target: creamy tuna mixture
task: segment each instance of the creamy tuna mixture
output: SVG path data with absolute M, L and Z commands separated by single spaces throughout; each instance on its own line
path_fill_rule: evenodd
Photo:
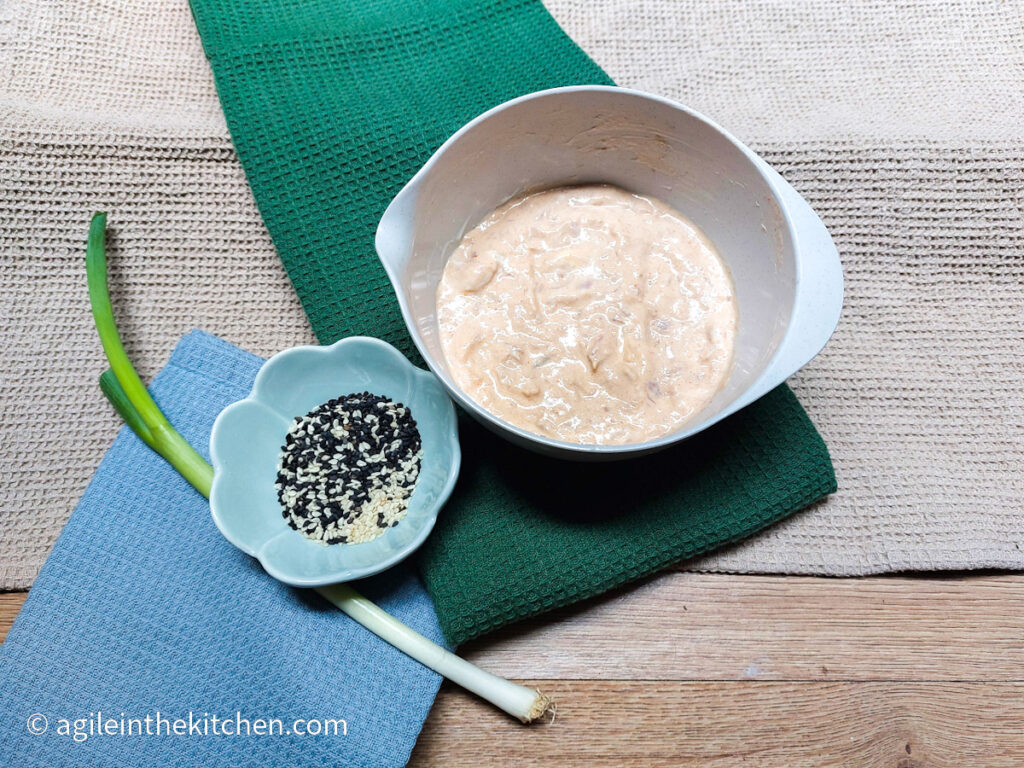
M 440 336 L 451 374 L 461 389 L 492 414 L 536 434 L 581 444 L 626 444 L 655 438 L 674 431 L 709 402 L 728 377 L 737 323 L 737 310 L 730 275 L 712 245 L 690 221 L 662 202 L 604 184 L 551 189 L 510 200 L 464 236 L 447 263 L 436 295 Z

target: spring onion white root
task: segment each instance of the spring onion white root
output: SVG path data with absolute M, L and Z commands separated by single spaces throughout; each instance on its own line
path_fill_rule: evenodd
M 105 249 L 105 214 L 99 213 L 92 218 L 87 246 L 86 263 L 91 305 L 98 332 L 111 369 L 100 375 L 100 388 L 122 418 L 143 441 L 166 460 L 202 494 L 208 498 L 213 475 L 213 469 L 171 425 L 149 394 L 126 354 L 114 321 L 107 284 Z M 317 589 L 323 597 L 374 634 L 425 666 L 493 704 L 525 723 L 531 722 L 554 710 L 552 702 L 538 691 L 488 673 L 445 649 L 396 619 L 346 584 L 339 584 Z
M 352 618 L 393 646 L 457 684 L 497 706 L 525 723 L 532 722 L 553 708 L 552 703 L 537 690 L 520 685 L 485 671 L 441 647 L 406 625 L 398 621 L 344 583 L 316 589 L 320 594 Z

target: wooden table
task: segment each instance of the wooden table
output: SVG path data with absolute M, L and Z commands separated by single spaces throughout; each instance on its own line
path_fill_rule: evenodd
M 1024 764 L 1024 575 L 974 575 L 838 579 L 669 573 L 606 597 L 502 632 L 461 649 L 470 659 L 501 675 L 533 683 L 558 701 L 556 722 L 524 728 L 456 688 L 445 685 L 419 739 L 411 766 L 522 766 L 610 768 L 622 766 L 783 767 L 999 768 Z M 24 600 L 24 593 L 0 594 L 0 636 L 5 634 Z

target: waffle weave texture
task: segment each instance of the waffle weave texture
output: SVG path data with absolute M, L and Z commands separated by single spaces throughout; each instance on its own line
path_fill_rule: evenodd
M 544 0 L 556 21 L 618 84 L 667 96 L 708 115 L 753 147 L 810 201 L 830 229 L 842 256 L 847 297 L 839 328 L 821 355 L 788 381 L 829 446 L 841 492 L 731 547 L 685 563 L 687 570 L 848 575 L 922 570 L 1024 567 L 1024 204 L 1024 3 L 989 0 Z M 91 211 L 109 211 L 111 287 L 130 351 L 147 381 L 162 366 L 182 334 L 198 326 L 262 356 L 316 340 L 260 216 L 234 149 L 187 0 L 105 3 L 88 0 L 4 0 L 0 14 L 0 262 L 7 277 L 0 289 L 0 319 L 5 345 L 0 370 L 0 588 L 28 588 L 120 425 L 116 413 L 95 405 L 95 376 L 104 365 L 83 288 L 82 253 Z
M 310 591 L 291 589 L 268 576 L 255 560 L 229 544 L 215 528 L 206 499 L 125 427 L 110 449 L 64 529 L 0 651 L 0 754 L 4 765 L 22 768 L 160 766 L 207 766 L 315 768 L 405 765 L 440 684 L 440 677 L 376 637 Z M 206 446 L 215 416 L 227 405 L 247 395 L 262 360 L 206 333 L 187 334 L 150 388 L 159 405 L 195 447 Z M 282 732 L 297 719 L 345 719 L 348 733 L 335 736 L 174 734 L 94 735 L 79 742 L 59 733 L 59 719 L 102 717 L 187 719 L 190 711 L 197 722 L 207 713 L 222 719 L 280 719 Z M 411 570 L 401 567 L 356 586 L 384 609 L 436 641 L 442 637 L 428 596 Z M 25 724 L 34 712 L 49 718 L 46 733 L 30 734 Z
M 325 2 L 192 0 L 192 7 L 235 145 L 267 227 L 319 340 L 326 344 L 353 333 L 381 337 L 418 359 L 372 245 L 376 223 L 390 199 L 446 137 L 478 113 L 523 93 L 560 85 L 611 81 L 561 30 L 538 0 Z M 784 386 L 704 437 L 650 459 L 614 465 L 583 465 L 544 459 L 505 444 L 465 418 L 460 434 L 466 461 L 457 488 L 420 556 L 421 571 L 447 639 L 454 645 L 503 625 L 597 594 L 676 562 L 741 539 L 833 492 L 836 483 L 826 447 L 791 392 Z

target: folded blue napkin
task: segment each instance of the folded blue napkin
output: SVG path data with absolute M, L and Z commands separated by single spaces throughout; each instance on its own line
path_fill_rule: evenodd
M 439 677 L 383 642 L 311 592 L 287 588 L 264 573 L 258 563 L 231 546 L 214 527 L 206 501 L 126 428 L 116 439 L 54 547 L 0 653 L 0 764 L 29 768 L 68 766 L 135 768 L 277 766 L 404 766 L 438 689 Z M 205 454 L 212 422 L 222 408 L 246 395 L 262 360 L 207 334 L 195 331 L 183 338 L 151 388 L 156 400 L 187 439 Z M 383 608 L 435 641 L 442 641 L 432 603 L 411 570 L 398 568 L 356 586 Z M 96 408 L 105 407 L 98 389 L 82 394 Z

